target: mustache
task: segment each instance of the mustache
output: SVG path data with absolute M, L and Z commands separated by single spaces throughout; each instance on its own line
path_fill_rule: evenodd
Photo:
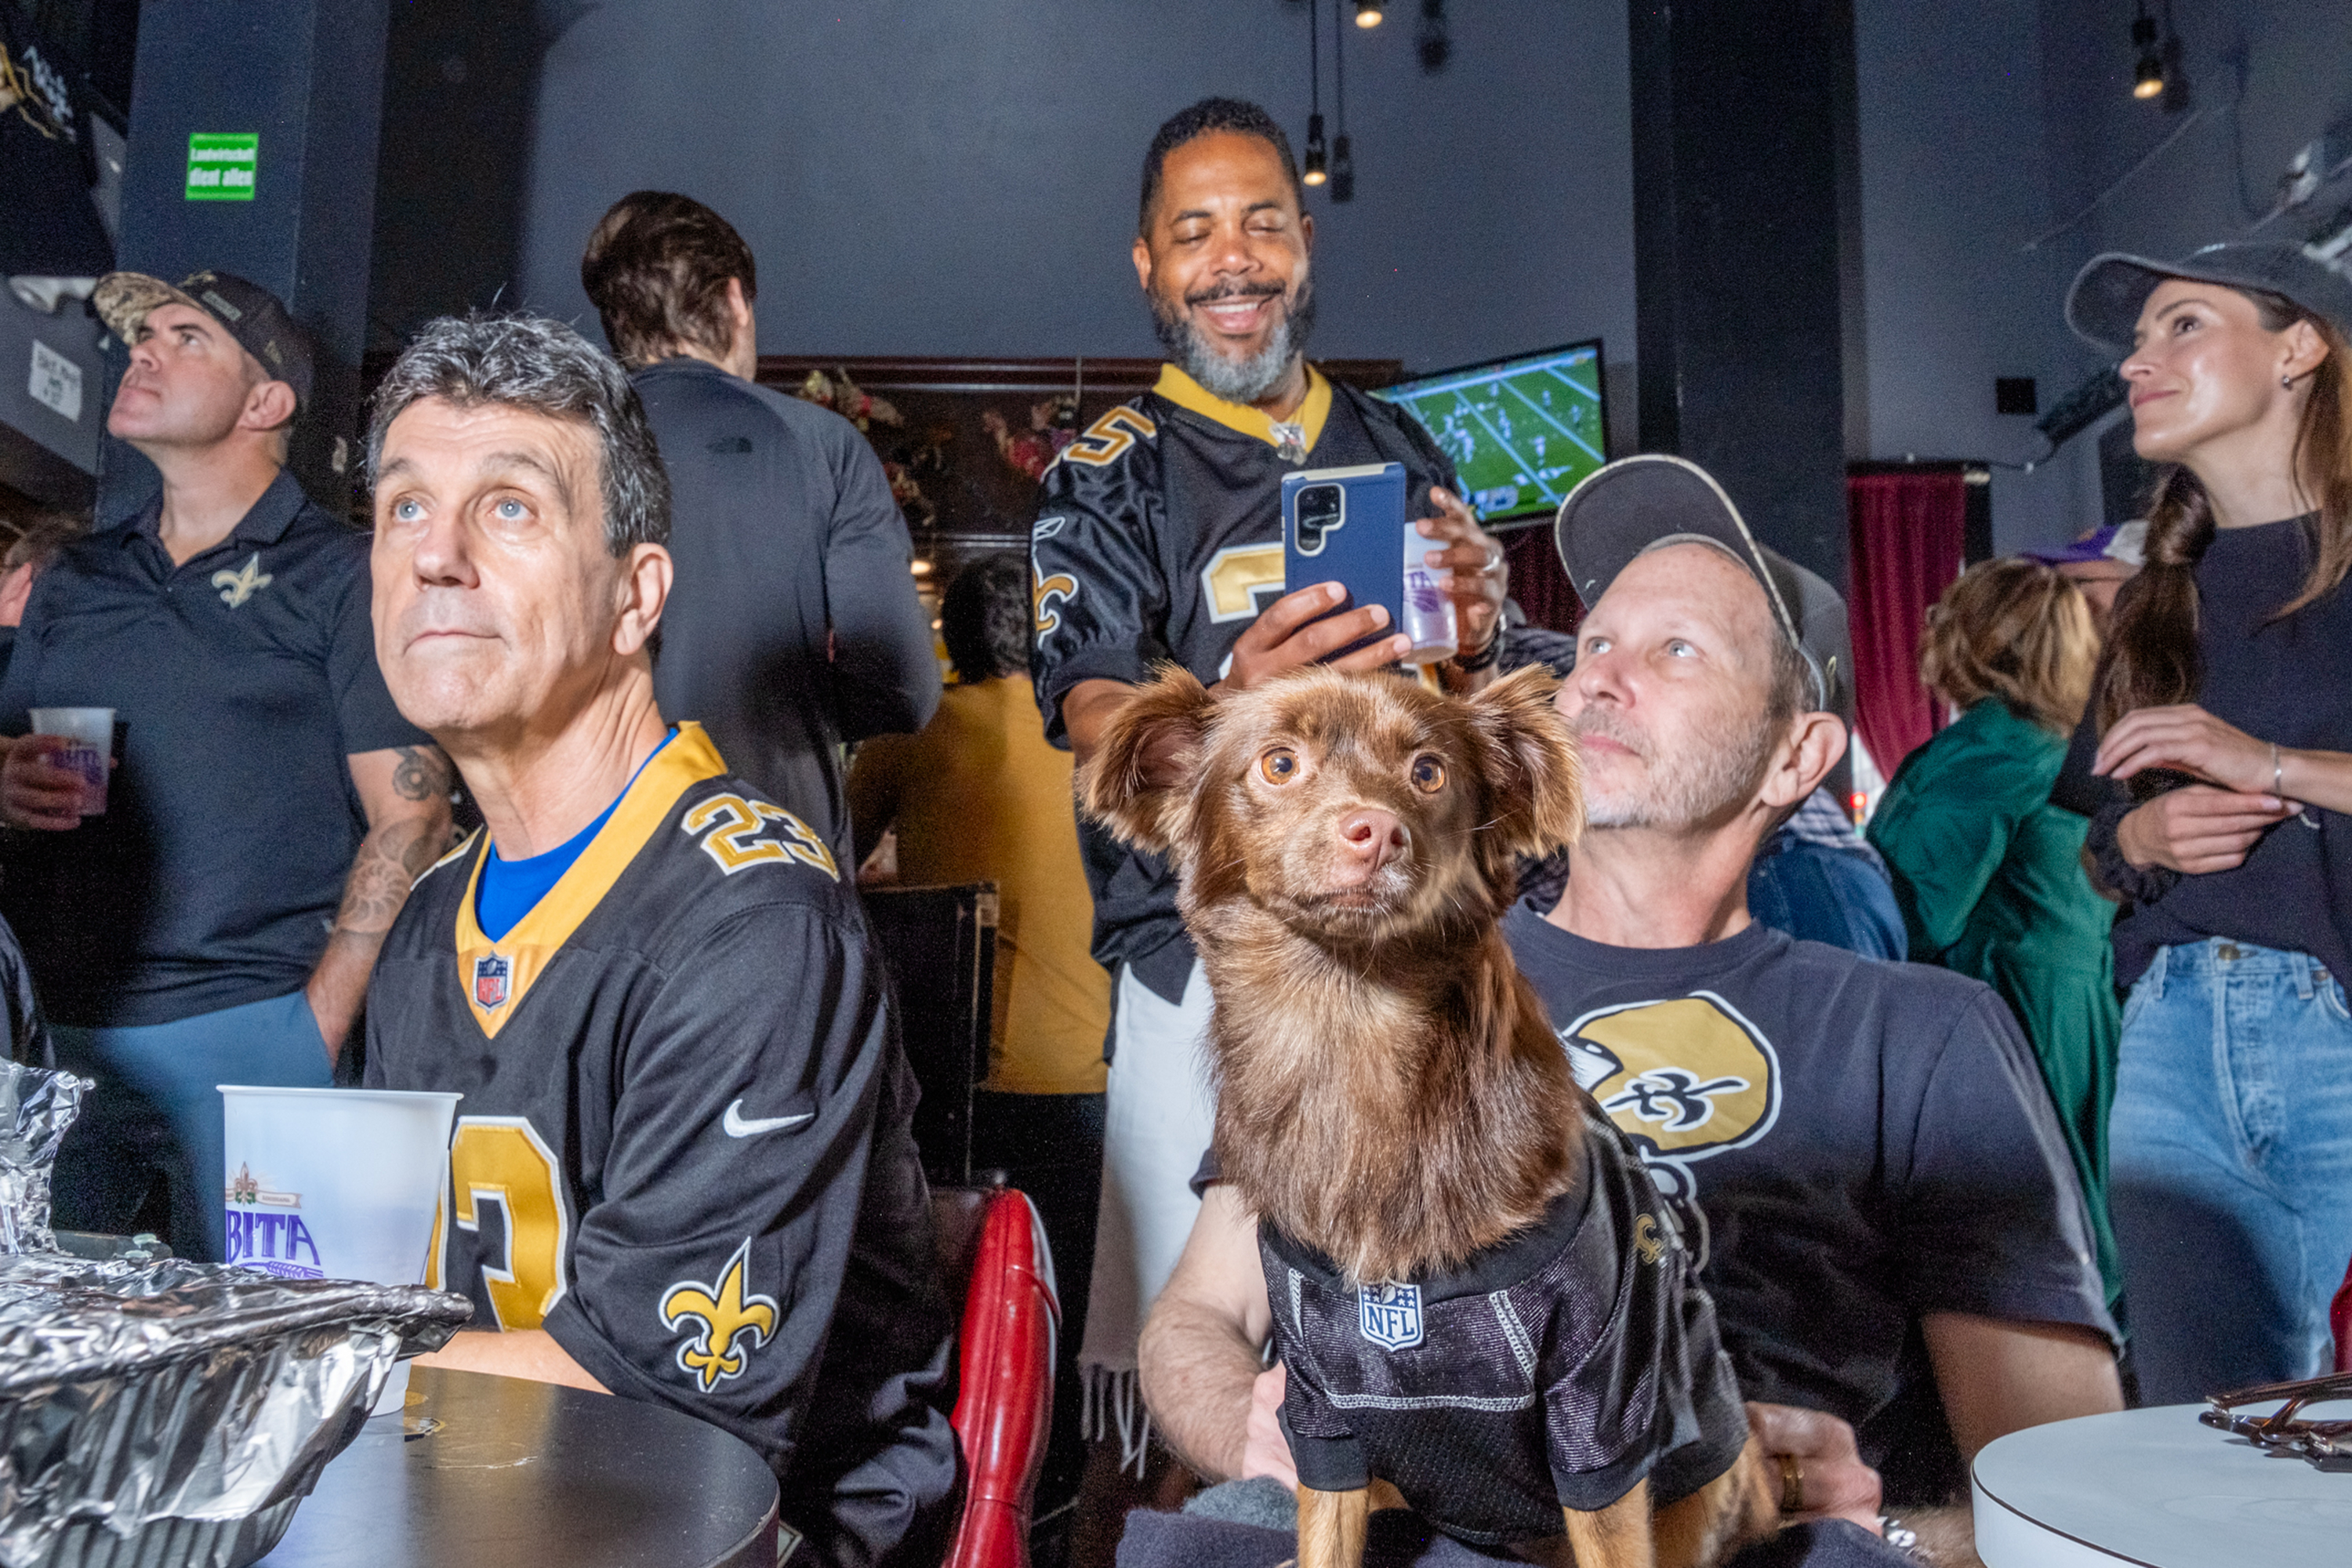
M 1651 749 L 1646 738 L 1638 729 L 1606 710 L 1591 708 L 1580 714 L 1570 723 L 1571 731 L 1580 741 L 1589 735 L 1598 735 L 1623 746 L 1644 763 L 1653 760 Z
M 1249 284 L 1234 280 L 1184 295 L 1184 303 L 1193 306 L 1231 299 L 1253 299 L 1280 296 L 1286 293 L 1285 286 L 1272 282 Z

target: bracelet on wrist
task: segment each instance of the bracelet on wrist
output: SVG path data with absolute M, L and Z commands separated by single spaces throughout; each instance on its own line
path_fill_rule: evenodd
M 1502 636 L 1499 624 L 1482 647 L 1474 653 L 1466 655 L 1458 653 L 1446 661 L 1462 673 L 1474 673 L 1488 668 L 1496 663 L 1500 658 Z

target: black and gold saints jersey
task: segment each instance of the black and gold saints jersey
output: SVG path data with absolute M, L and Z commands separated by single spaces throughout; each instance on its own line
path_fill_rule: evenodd
M 783 1513 L 822 1560 L 874 1561 L 924 1529 L 956 1486 L 956 1447 L 944 1409 L 951 1336 L 936 1270 L 927 1190 L 908 1127 L 916 1096 L 862 916 L 823 837 L 733 776 L 698 726 L 688 723 L 645 765 L 590 845 L 530 913 L 495 942 L 477 923 L 475 894 L 489 842 L 478 832 L 420 879 L 382 951 L 368 1002 L 368 1087 L 463 1093 L 428 1279 L 475 1299 L 478 1328 L 542 1329 L 612 1393 L 673 1407 L 735 1432 L 766 1456 L 783 1485 Z
M 1034 622 L 1033 675 L 1049 741 L 1068 745 L 1059 704 L 1070 689 L 1091 678 L 1141 683 L 1160 662 L 1176 662 L 1206 683 L 1223 677 L 1237 637 L 1286 589 L 1279 492 L 1282 478 L 1298 469 L 1399 461 L 1408 472 L 1408 516 L 1431 516 L 1430 487 L 1459 490 L 1453 464 L 1407 411 L 1329 380 L 1309 366 L 1307 395 L 1295 423 L 1279 426 L 1261 411 L 1216 397 L 1175 366 L 1164 365 L 1154 389 L 1102 415 L 1064 451 L 1045 475 L 1031 539 Z M 1160 858 L 1128 850 L 1083 818 L 1078 829 L 1096 912 L 1094 954 L 1109 969 L 1126 961 L 1158 994 L 1179 1000 L 1192 958 L 1175 908 L 1175 878 Z

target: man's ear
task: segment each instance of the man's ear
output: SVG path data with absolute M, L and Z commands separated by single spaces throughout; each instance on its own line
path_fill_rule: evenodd
M 264 431 L 276 430 L 289 425 L 298 411 L 298 401 L 290 384 L 281 380 L 269 379 L 258 382 L 249 388 L 239 422 L 245 427 Z
M 1145 236 L 1138 235 L 1133 242 L 1131 254 L 1140 287 L 1148 295 L 1150 289 L 1153 263 L 1149 243 Z
M 650 642 L 657 629 L 674 578 L 674 561 L 665 547 L 649 542 L 633 545 L 622 566 L 618 588 L 619 612 L 613 634 L 614 650 L 625 658 L 632 657 Z
M 1193 795 L 1189 784 L 1197 768 L 1215 700 L 1199 680 L 1179 667 L 1166 666 L 1156 679 L 1139 688 L 1108 716 L 1099 744 L 1076 775 L 1077 799 L 1083 810 L 1132 847 L 1164 854 L 1179 847 Z
M 1849 742 L 1846 728 L 1839 716 L 1825 710 L 1800 714 L 1792 722 L 1789 734 L 1769 766 L 1759 795 L 1763 802 L 1780 811 L 1793 807 L 1810 796 L 1844 754 Z
M 1482 832 L 1499 855 L 1540 856 L 1577 839 L 1584 825 L 1580 764 L 1570 731 L 1553 703 L 1559 681 L 1539 664 L 1505 677 L 1468 700 L 1489 805 Z

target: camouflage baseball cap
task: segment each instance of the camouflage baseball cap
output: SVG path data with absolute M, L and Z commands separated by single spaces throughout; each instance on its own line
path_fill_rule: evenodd
M 128 342 L 153 309 L 167 302 L 185 305 L 213 317 L 257 361 L 271 378 L 288 383 L 298 399 L 298 409 L 307 405 L 312 390 L 313 364 L 308 339 L 273 292 L 233 274 L 206 268 L 192 274 L 176 287 L 146 274 L 117 270 L 99 279 L 92 302 L 108 329 Z

